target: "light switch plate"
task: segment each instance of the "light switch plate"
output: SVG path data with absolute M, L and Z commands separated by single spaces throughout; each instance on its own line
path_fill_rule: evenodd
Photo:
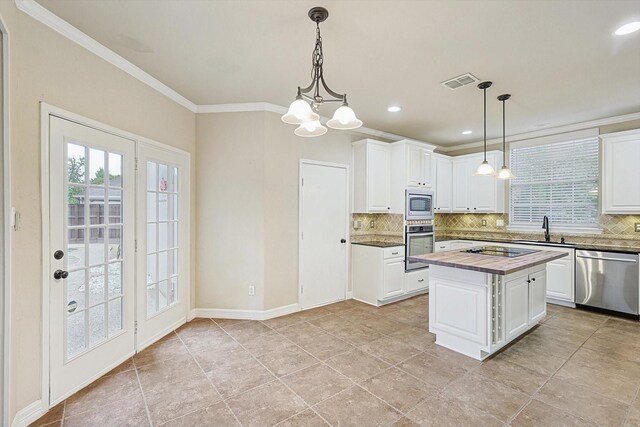
M 635 223 L 635 232 L 640 232 L 640 221 L 639 223 Z

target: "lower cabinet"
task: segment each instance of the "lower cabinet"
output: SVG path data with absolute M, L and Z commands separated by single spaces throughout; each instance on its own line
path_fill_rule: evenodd
M 506 276 L 504 285 L 505 311 L 505 334 L 506 342 L 518 336 L 533 326 L 546 316 L 546 274 L 544 266 L 541 268 L 538 266 Z
M 404 247 L 380 248 L 376 247 L 353 244 L 351 260 L 352 266 L 352 284 L 353 298 L 377 306 L 415 295 L 424 292 L 428 289 L 428 269 L 418 270 L 413 272 L 405 273 Z
M 536 323 L 546 316 L 546 297 L 548 293 L 546 281 L 547 281 L 548 269 L 546 275 L 544 270 L 539 270 L 529 275 L 529 324 Z

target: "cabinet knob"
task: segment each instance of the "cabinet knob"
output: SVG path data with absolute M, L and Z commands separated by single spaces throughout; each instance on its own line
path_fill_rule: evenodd
M 388 210 L 390 210 L 390 207 L 387 207 Z
M 535 278 L 531 278 L 531 281 L 535 281 L 536 279 Z

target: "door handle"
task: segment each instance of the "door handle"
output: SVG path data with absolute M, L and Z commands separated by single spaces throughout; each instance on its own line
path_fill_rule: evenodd
M 67 278 L 69 273 L 66 271 L 58 269 L 58 270 L 55 271 L 53 275 L 54 279 L 58 280 Z
M 345 240 L 344 238 L 340 240 L 340 243 L 344 244 L 345 242 L 346 244 L 346 238 Z
M 419 279 L 418 282 L 424 282 L 424 279 Z
M 57 260 L 59 260 L 63 258 L 64 256 L 64 252 L 61 250 L 56 250 L 54 253 L 54 258 Z
M 638 262 L 636 260 L 628 259 L 617 258 L 599 257 L 595 257 L 579 255 L 576 255 L 577 258 L 581 258 L 599 260 L 609 261 L 622 262 L 627 262 L 634 263 Z

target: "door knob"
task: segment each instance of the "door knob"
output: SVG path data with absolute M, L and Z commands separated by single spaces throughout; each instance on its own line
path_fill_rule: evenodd
M 53 275 L 54 279 L 58 280 L 67 278 L 69 273 L 67 271 L 61 270 L 56 270 Z
M 346 238 L 345 240 L 344 238 L 340 240 L 340 243 L 344 243 L 342 244 L 346 243 Z

